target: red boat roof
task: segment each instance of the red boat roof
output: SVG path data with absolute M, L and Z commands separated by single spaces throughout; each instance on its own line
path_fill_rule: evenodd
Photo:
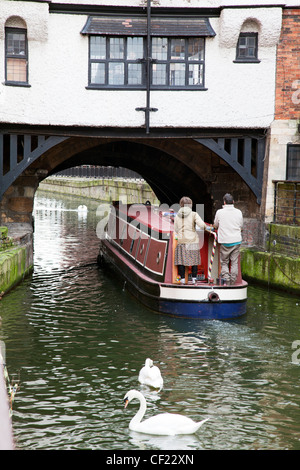
M 124 218 L 128 216 L 129 218 L 133 219 L 142 224 L 149 227 L 154 230 L 165 233 L 170 232 L 174 230 L 174 216 L 177 214 L 174 214 L 170 211 L 162 211 L 158 208 L 145 204 L 120 204 L 122 203 L 113 206 L 118 207 L 120 213 L 124 214 Z

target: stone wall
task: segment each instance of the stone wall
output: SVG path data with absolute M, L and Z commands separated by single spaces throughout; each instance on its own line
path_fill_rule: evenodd
M 300 258 L 300 226 L 272 224 L 271 223 L 267 225 L 269 235 L 268 240 L 267 248 L 269 252 L 284 255 Z
M 300 295 L 300 226 L 282 225 L 271 223 L 266 225 L 266 251 L 243 247 L 241 254 L 241 268 L 244 278 L 254 283 L 261 283 L 270 287 Z
M 1 224 L 6 226 L 11 223 L 24 224 L 32 224 L 32 214 L 34 197 L 36 189 L 42 176 L 40 174 L 42 171 L 29 169 L 24 171 L 22 175 L 8 188 L 0 202 L 0 216 Z
M 2 295 L 23 280 L 24 277 L 32 271 L 33 267 L 33 232 L 30 224 L 12 224 L 8 226 L 8 236 L 14 240 L 14 246 L 4 251 L 0 251 L 0 295 Z
M 153 204 L 159 204 L 159 203 L 149 185 L 143 180 L 131 181 L 133 180 L 115 179 L 102 179 L 50 177 L 40 183 L 39 188 L 43 190 L 61 193 L 84 198 L 88 198 L 100 201 L 110 202 L 117 200 L 130 203 L 143 203 L 148 200 Z
M 242 248 L 241 255 L 241 269 L 244 279 L 254 284 L 261 284 L 265 286 L 299 295 L 300 295 L 300 262 L 299 258 L 295 258 L 273 253 L 259 251 L 249 248 Z

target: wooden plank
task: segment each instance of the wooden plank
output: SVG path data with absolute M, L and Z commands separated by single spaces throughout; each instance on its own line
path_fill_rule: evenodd
M 13 135 L 15 134 L 11 135 L 10 136 L 10 171 L 14 171 L 17 165 L 17 135 Z
M 251 152 L 252 148 L 251 141 L 253 139 L 249 138 L 245 138 L 244 141 L 244 167 L 249 174 L 251 175 Z
M 230 154 L 233 160 L 237 162 L 238 156 L 238 139 L 236 138 L 232 138 L 231 141 L 231 152 Z
M 28 156 L 31 152 L 31 136 L 29 135 L 24 135 L 24 153 L 23 151 L 24 158 Z

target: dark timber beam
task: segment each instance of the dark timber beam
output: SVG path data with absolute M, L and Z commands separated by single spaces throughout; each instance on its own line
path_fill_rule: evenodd
M 256 196 L 258 204 L 261 204 L 263 173 L 263 164 L 265 156 L 265 137 L 248 136 L 244 137 L 219 138 L 215 139 L 211 138 L 206 138 L 194 139 L 198 142 L 211 150 L 233 168 L 242 178 Z
M 49 136 L 50 137 L 40 136 L 34 139 L 31 135 L 0 134 L 0 201 L 4 193 L 21 174 L 27 168 L 36 160 L 48 150 L 66 139 L 65 137 Z

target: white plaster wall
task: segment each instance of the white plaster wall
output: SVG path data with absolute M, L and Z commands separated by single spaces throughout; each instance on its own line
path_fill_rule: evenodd
M 86 89 L 88 82 L 88 37 L 79 34 L 87 20 L 87 15 L 46 14 L 47 3 L 14 1 L 0 0 L 0 50 L 4 51 L 4 23 L 9 16 L 18 14 L 27 22 L 29 45 L 29 78 L 30 88 L 5 86 L 3 62 L 0 68 L 0 122 L 39 124 L 91 126 L 138 127 L 144 125 L 144 113 L 135 111 L 135 107 L 144 107 L 146 102 L 146 92 L 119 90 L 111 91 Z M 151 113 L 150 126 L 167 127 L 268 127 L 274 119 L 274 102 L 276 45 L 279 39 L 281 24 L 281 7 L 268 8 L 230 9 L 222 10 L 221 18 L 211 18 L 211 24 L 216 33 L 215 37 L 206 39 L 205 84 L 207 91 L 151 91 L 151 106 L 159 109 L 156 113 Z M 238 64 L 234 63 L 237 38 L 242 24 L 249 18 L 259 26 L 259 64 Z M 160 0 L 155 2 L 156 6 L 184 6 L 188 7 L 218 6 L 223 3 L 215 0 Z M 143 1 L 108 0 L 69 2 L 62 0 L 66 3 L 80 3 L 114 5 L 142 5 Z
M 297 131 L 298 121 L 294 120 L 277 120 L 272 123 L 270 130 L 270 136 L 269 159 L 267 184 L 266 199 L 266 215 L 265 219 L 267 223 L 273 221 L 274 199 L 274 190 L 275 188 L 273 180 L 285 180 L 286 178 L 287 144 L 300 144 L 300 139 L 299 134 Z
M 31 2 L 15 1 L 0 0 L 0 40 L 4 40 L 5 31 L 4 29 L 6 20 L 11 17 L 16 16 L 23 18 L 27 25 L 27 35 L 29 40 L 43 42 L 47 40 L 48 22 L 48 5 L 45 3 L 38 4 Z

